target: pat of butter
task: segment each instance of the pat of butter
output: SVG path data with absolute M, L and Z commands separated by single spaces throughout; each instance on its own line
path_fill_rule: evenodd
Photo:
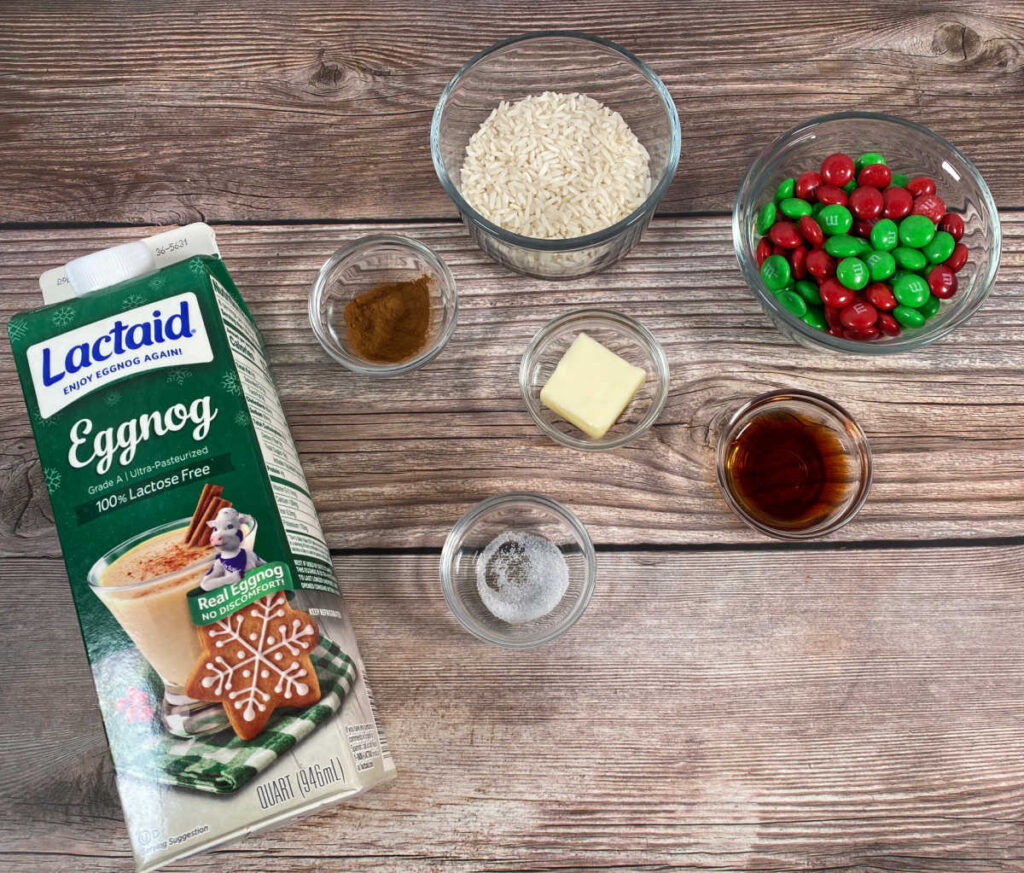
M 540 400 L 547 407 L 595 439 L 603 437 L 616 421 L 646 379 L 645 369 L 634 366 L 586 334 L 580 333 L 565 353 L 540 393 Z

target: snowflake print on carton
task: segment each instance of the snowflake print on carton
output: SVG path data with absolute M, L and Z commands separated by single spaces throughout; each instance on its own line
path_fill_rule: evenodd
M 319 629 L 314 619 L 305 612 L 291 609 L 283 592 L 276 592 L 252 603 L 222 620 L 200 628 L 201 643 L 204 651 L 186 685 L 186 693 L 196 699 L 222 703 L 232 727 L 241 739 L 250 740 L 259 735 L 277 707 L 307 707 L 320 699 L 319 683 L 309 657 L 319 639 Z

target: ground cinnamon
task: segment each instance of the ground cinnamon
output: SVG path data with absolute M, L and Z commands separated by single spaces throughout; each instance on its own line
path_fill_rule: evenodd
M 421 352 L 426 344 L 430 323 L 430 277 L 423 275 L 415 280 L 382 285 L 355 297 L 345 306 L 344 315 L 348 344 L 356 355 L 374 363 L 397 363 L 408 359 Z

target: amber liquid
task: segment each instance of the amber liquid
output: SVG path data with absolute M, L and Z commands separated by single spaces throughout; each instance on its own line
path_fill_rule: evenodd
M 848 499 L 855 485 L 852 467 L 839 439 L 832 430 L 818 422 L 794 412 L 764 412 L 749 421 L 733 438 L 726 460 L 726 469 L 733 496 L 753 518 L 770 527 L 795 531 L 812 527 L 830 515 Z

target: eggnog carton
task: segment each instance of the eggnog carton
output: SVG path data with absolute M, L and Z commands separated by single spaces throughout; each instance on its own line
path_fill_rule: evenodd
M 198 223 L 79 259 L 41 276 L 45 307 L 14 316 L 7 327 L 35 437 L 115 767 L 128 831 L 139 870 L 149 870 L 360 793 L 395 773 L 302 468 L 278 398 L 259 331 L 221 260 L 211 228 Z

